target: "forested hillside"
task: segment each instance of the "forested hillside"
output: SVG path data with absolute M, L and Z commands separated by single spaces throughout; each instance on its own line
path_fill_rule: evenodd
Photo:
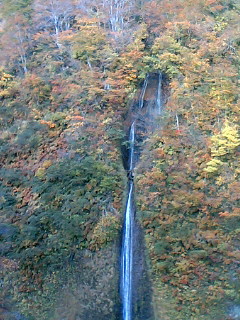
M 137 217 L 144 231 L 150 276 L 152 280 L 154 320 L 213 320 L 240 319 L 239 273 L 240 249 L 239 115 L 240 5 L 238 0 L 159 0 L 155 1 L 105 0 L 1 0 L 0 6 L 0 254 L 1 291 L 0 296 L 0 319 L 54 320 L 65 319 L 119 319 L 118 275 L 119 245 L 124 207 L 126 179 L 122 163 L 121 147 L 124 143 L 130 105 L 147 74 L 162 71 L 164 82 L 163 93 L 166 98 L 163 114 L 158 118 L 155 132 L 146 139 L 141 147 L 142 153 L 135 172 L 136 182 Z

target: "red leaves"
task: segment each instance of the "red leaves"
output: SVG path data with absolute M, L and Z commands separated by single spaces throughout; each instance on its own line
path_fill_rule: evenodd
M 177 135 L 183 134 L 181 133 L 184 132 L 180 129 L 179 129 L 175 131 Z
M 181 278 L 179 281 L 180 284 L 188 285 L 189 283 L 189 279 L 187 275 L 185 275 L 182 277 Z

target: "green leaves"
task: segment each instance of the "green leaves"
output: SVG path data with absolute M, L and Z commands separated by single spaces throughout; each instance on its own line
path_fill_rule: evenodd
M 35 264 L 34 269 L 40 268 L 41 262 L 48 261 L 51 255 L 56 256 L 56 263 L 60 263 L 60 257 L 64 257 L 69 254 L 70 250 L 89 246 L 89 236 L 102 214 L 114 199 L 114 193 L 119 187 L 119 178 L 116 172 L 113 176 L 108 175 L 110 168 L 103 163 L 86 156 L 85 158 L 79 161 L 71 159 L 54 163 L 49 166 L 45 165 L 44 175 L 39 180 L 36 176 L 26 183 L 31 187 L 31 193 L 38 194 L 37 207 L 33 208 L 32 214 L 25 217 L 25 225 L 21 228 L 19 233 L 16 238 L 14 248 L 18 253 L 18 257 L 21 257 L 22 266 L 30 268 L 33 261 Z M 108 220 L 109 235 L 106 241 L 112 241 L 116 235 L 115 229 L 118 230 L 119 226 L 119 222 L 114 220 Z M 5 172 L 4 179 L 10 183 L 16 184 L 16 173 L 13 179 L 10 173 Z M 33 249 L 30 253 L 29 248 Z

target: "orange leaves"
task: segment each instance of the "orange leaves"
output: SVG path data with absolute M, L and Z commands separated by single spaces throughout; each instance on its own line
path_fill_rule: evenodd
M 72 120 L 77 121 L 81 121 L 85 118 L 79 115 L 74 115 L 72 118 Z
M 208 242 L 212 242 L 217 240 L 220 238 L 218 237 L 219 231 L 217 230 L 208 230 L 204 231 L 201 231 L 199 234 L 199 236 L 206 240 Z
M 220 212 L 219 215 L 221 217 L 227 218 L 231 218 L 240 217 L 240 208 L 233 208 L 232 212 Z
M 28 75 L 27 75 L 23 82 L 23 85 L 28 87 L 32 89 L 37 88 L 35 87 L 39 87 L 43 85 L 43 81 L 40 77 L 35 74 L 30 74 Z
M 50 32 L 44 31 L 40 31 L 42 32 L 38 32 L 33 35 L 33 40 L 37 41 L 38 43 L 38 45 L 45 43 L 45 44 L 49 44 L 50 38 L 51 40 L 49 33 Z
M 69 129 L 72 128 L 82 127 L 84 125 L 84 121 L 82 120 L 85 120 L 84 117 L 83 117 L 79 115 L 75 114 L 76 115 L 72 115 L 65 117 L 67 118 L 65 119 L 70 121 L 69 125 Z
M 229 194 L 229 198 L 230 197 L 232 201 L 236 201 L 240 199 L 240 182 L 236 181 L 233 182 L 228 185 Z
M 164 173 L 159 170 L 155 168 L 150 172 L 146 173 L 144 176 L 144 178 L 141 178 L 141 184 L 149 186 L 151 185 L 158 184 L 160 181 L 165 180 L 166 177 Z
M 153 151 L 156 158 L 156 159 L 160 159 L 164 157 L 165 156 L 165 152 L 163 148 L 156 148 L 158 149 L 154 149 Z
M 205 0 L 205 3 L 207 6 L 215 4 L 214 5 L 217 3 L 219 3 L 219 1 L 217 0 Z
M 229 252 L 226 254 L 230 257 L 233 257 L 231 258 L 238 260 L 236 261 L 240 261 L 240 250 L 236 250 L 236 251 Z
M 195 183 L 194 183 L 193 187 L 197 189 L 204 189 L 202 188 L 206 187 L 206 183 L 204 179 L 203 179 L 199 181 Z
M 50 129 L 51 127 L 51 129 L 56 127 L 56 123 L 55 125 L 52 121 L 40 120 L 41 125 L 42 124 L 46 124 Z
M 72 41 L 75 34 L 73 31 L 74 30 L 65 30 L 61 32 L 59 36 L 59 40 L 62 42 L 60 43 L 65 42 L 69 42 L 71 44 Z

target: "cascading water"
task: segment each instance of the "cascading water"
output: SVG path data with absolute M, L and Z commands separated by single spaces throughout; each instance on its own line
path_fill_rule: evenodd
M 137 107 L 136 108 L 135 120 L 131 123 L 129 135 L 129 140 L 128 163 L 127 167 L 128 171 L 128 194 L 125 212 L 125 218 L 123 230 L 123 234 L 121 258 L 121 286 L 122 312 L 123 320 L 132 320 L 134 316 L 133 313 L 133 297 L 134 293 L 133 282 L 135 275 L 133 272 L 133 268 L 136 257 L 136 252 L 135 256 L 133 251 L 135 236 L 136 223 L 134 219 L 134 189 L 133 172 L 136 161 L 136 154 L 138 154 L 139 133 L 141 134 L 141 127 L 139 130 L 141 119 L 145 118 L 146 122 L 152 117 L 153 118 L 157 115 L 161 115 L 162 103 L 161 93 L 162 87 L 162 74 L 158 72 L 158 75 L 147 75 L 145 79 L 137 102 L 135 101 Z M 149 90 L 148 94 L 145 93 Z
M 162 74 L 163 73 L 159 72 L 158 84 L 157 97 L 156 103 L 157 107 L 157 115 L 160 115 L 162 111 L 162 96 L 161 98 L 162 92 Z
M 130 187 L 127 202 L 125 217 L 125 223 L 124 238 L 122 252 L 122 289 L 123 311 L 123 320 L 132 320 L 132 248 L 132 234 L 133 226 L 132 222 L 133 218 L 132 216 L 133 200 L 133 182 L 130 182 Z
M 122 280 L 121 289 L 122 293 L 123 313 L 123 320 L 131 320 L 132 316 L 132 255 L 133 247 L 132 243 L 133 239 L 132 235 L 133 231 L 133 182 L 131 179 L 129 182 L 129 190 L 126 208 L 125 215 L 125 222 L 123 236 L 122 255 L 121 262 Z M 134 162 L 134 155 L 135 133 L 135 121 L 131 124 L 130 135 L 130 152 L 129 171 L 131 175 L 132 173 Z
M 134 160 L 134 152 L 135 136 L 135 121 L 134 121 L 131 126 L 130 133 L 130 159 L 129 170 L 131 171 L 133 170 Z
M 149 75 L 147 75 L 144 81 L 143 87 L 141 93 L 140 97 L 139 98 L 139 109 L 141 110 L 143 108 L 144 102 L 144 98 L 146 91 L 148 83 L 148 79 Z

